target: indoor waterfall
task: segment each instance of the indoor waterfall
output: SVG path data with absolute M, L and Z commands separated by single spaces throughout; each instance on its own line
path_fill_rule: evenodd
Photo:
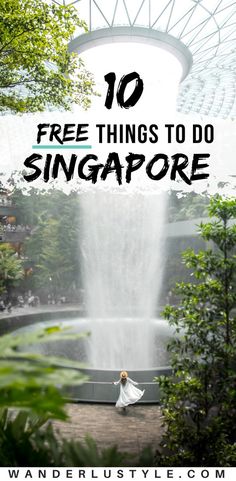
M 91 320 L 89 328 L 91 332 L 89 343 L 89 359 L 92 366 L 102 368 L 148 368 L 156 364 L 154 358 L 154 324 L 157 313 L 157 304 L 162 280 L 163 258 L 162 251 L 166 196 L 136 193 L 132 194 L 99 191 L 95 193 L 86 193 L 81 195 L 83 230 L 82 252 L 84 273 L 87 317 Z

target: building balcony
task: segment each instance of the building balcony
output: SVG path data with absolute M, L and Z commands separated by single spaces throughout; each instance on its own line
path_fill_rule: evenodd
M 0 243 L 8 243 L 13 244 L 20 243 L 24 242 L 25 238 L 30 235 L 30 229 L 26 228 L 25 228 L 21 230 L 6 230 L 0 229 Z
M 11 216 L 17 216 L 19 209 L 16 205 L 12 204 L 1 204 L 0 202 L 0 217 L 6 216 L 10 217 Z

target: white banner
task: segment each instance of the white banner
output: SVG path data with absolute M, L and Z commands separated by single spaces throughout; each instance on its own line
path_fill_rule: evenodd
M 40 480 L 54 480 L 64 481 L 69 479 L 78 480 L 92 480 L 103 481 L 107 479 L 114 480 L 132 480 L 137 481 L 150 480 L 174 480 L 181 479 L 181 481 L 190 480 L 198 481 L 206 479 L 209 480 L 217 480 L 234 481 L 236 478 L 236 468 L 215 468 L 211 467 L 203 468 L 196 468 L 192 467 L 182 468 L 149 468 L 145 467 L 133 468 L 82 468 L 29 468 L 25 467 L 17 468 L 0 468 L 0 481 L 6 481 L 16 479 L 20 481 L 27 479 Z

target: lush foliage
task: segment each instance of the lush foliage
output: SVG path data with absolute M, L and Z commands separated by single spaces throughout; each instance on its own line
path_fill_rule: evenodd
M 66 419 L 66 415 L 64 409 L 65 402 L 60 391 L 64 386 L 78 385 L 84 382 L 88 378 L 77 369 L 81 366 L 76 362 L 69 360 L 48 356 L 41 355 L 34 352 L 34 346 L 39 343 L 54 342 L 60 342 L 60 340 L 75 339 L 75 335 L 70 335 L 59 327 L 55 326 L 44 329 L 38 331 L 26 332 L 22 335 L 17 335 L 9 334 L 0 337 L 0 408 L 16 408 L 28 410 L 42 416 L 44 420 L 50 418 Z
M 176 289 L 181 301 L 177 307 L 167 306 L 164 315 L 176 329 L 178 335 L 169 346 L 175 378 L 159 378 L 163 393 L 163 414 L 167 429 L 164 437 L 162 457 L 156 462 L 179 466 L 190 465 L 194 466 L 233 465 L 236 461 L 236 390 L 236 320 L 234 310 L 236 306 L 236 225 L 230 221 L 236 218 L 236 199 L 224 200 L 217 196 L 211 200 L 209 210 L 212 221 L 200 226 L 202 239 L 211 242 L 208 248 L 197 253 L 190 249 L 184 253 L 183 258 L 186 266 L 192 270 L 195 281 L 177 284 Z
M 187 194 L 183 194 L 183 192 L 174 191 L 170 191 L 169 196 L 169 205 L 168 212 L 169 222 L 174 222 L 207 217 L 207 209 L 209 202 L 209 195 L 204 195 L 196 194 L 195 192 L 191 192 Z
M 54 294 L 58 293 L 62 290 L 66 291 L 74 286 L 78 286 L 80 275 L 78 238 L 79 234 L 78 223 L 79 200 L 77 194 L 66 195 L 59 191 L 55 191 L 47 195 L 48 206 L 46 211 L 42 211 L 38 218 L 38 224 L 25 246 L 25 251 L 27 255 L 34 263 L 34 274 L 35 286 L 39 288 L 43 286 L 53 290 Z M 41 202 L 44 203 L 46 199 L 41 196 Z
M 79 237 L 79 218 L 80 214 L 79 203 L 79 197 L 76 192 L 72 192 L 68 195 L 58 190 L 54 189 L 44 192 L 32 187 L 27 193 L 17 186 L 17 179 L 11 179 L 10 184 L 13 190 L 12 201 L 19 207 L 19 213 L 17 217 L 17 223 L 29 224 L 32 230 L 32 235 L 24 242 L 24 254 L 28 259 L 28 264 L 32 266 L 32 275 L 26 280 L 24 289 L 44 289 L 51 294 L 71 292 L 80 286 L 81 278 L 80 274 Z
M 86 437 L 83 443 L 78 441 L 61 439 L 55 432 L 50 423 L 44 426 L 44 420 L 35 415 L 24 412 L 20 412 L 15 416 L 3 409 L 0 415 L 0 466 L 39 466 L 75 467 L 94 466 L 122 466 L 127 465 L 128 457 L 123 453 L 119 453 L 116 447 L 112 447 L 99 451 L 95 442 L 91 437 Z
M 24 273 L 21 260 L 17 258 L 14 249 L 8 244 L 0 244 L 0 294 L 4 293 L 8 293 L 10 288 L 15 285 L 17 281 L 23 278 Z
M 84 22 L 80 20 L 73 5 L 67 7 L 41 0 L 1 0 L 0 7 L 0 111 L 25 112 L 41 111 L 51 105 L 58 108 L 68 109 L 73 102 L 81 104 L 86 108 L 89 104 L 89 98 L 93 90 L 93 82 L 90 75 L 85 69 L 77 54 L 68 52 L 68 43 L 77 28 L 87 29 Z

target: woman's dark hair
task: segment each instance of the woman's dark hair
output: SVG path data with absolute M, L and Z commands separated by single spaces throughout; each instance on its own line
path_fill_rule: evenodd
M 121 382 L 124 386 L 126 384 L 127 380 L 127 378 L 121 378 Z

